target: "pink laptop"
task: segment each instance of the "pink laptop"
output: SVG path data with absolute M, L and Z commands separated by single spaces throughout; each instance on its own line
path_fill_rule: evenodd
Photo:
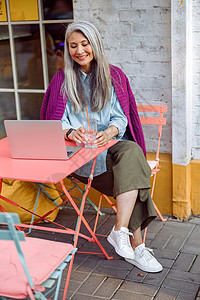
M 61 121 L 57 120 L 5 120 L 4 123 L 11 153 L 12 158 L 29 159 L 36 159 L 65 160 L 69 158 L 82 148 L 81 147 L 75 146 L 66 146 L 63 134 L 62 126 Z

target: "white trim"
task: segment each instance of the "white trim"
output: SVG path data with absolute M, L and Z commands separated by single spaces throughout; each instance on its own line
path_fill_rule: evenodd
M 45 92 L 44 88 L 43 90 L 39 89 L 18 89 L 18 91 L 17 89 L 18 93 L 45 93 Z M 3 92 L 15 92 L 15 89 L 5 88 L 0 88 L 0 93 Z
M 12 27 L 10 21 L 10 13 L 9 0 L 6 0 L 7 12 L 8 21 L 8 25 L 10 44 L 11 57 L 12 67 L 13 77 L 14 89 L 15 97 L 16 111 L 17 119 L 20 120 L 21 118 L 21 112 L 19 96 L 17 86 L 18 79 L 17 76 L 16 60 L 15 53 L 15 48 L 13 34 Z
M 43 25 L 41 20 L 42 20 L 41 0 L 38 0 L 38 3 L 39 19 L 40 34 L 41 48 L 42 59 L 43 71 L 44 87 L 45 91 L 47 89 L 49 84 L 48 73 L 47 55 L 46 54 L 46 42 L 44 29 L 44 25 Z
M 71 23 L 75 20 L 71 19 L 60 19 L 62 20 L 58 19 L 60 20 L 44 20 L 38 21 L 40 20 L 26 21 L 10 21 L 10 24 L 12 25 L 16 25 L 33 24 L 39 24 L 41 22 L 43 24 L 56 24 Z M 0 25 L 8 25 L 8 22 L 2 21 L 1 20 Z

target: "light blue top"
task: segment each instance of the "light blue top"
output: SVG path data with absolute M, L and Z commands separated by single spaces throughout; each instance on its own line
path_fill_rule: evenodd
M 90 119 L 97 119 L 97 131 L 103 131 L 112 125 L 118 128 L 119 133 L 116 137 L 116 139 L 121 139 L 124 135 L 128 122 L 119 102 L 113 86 L 111 88 L 111 101 L 107 102 L 104 109 L 98 112 L 92 112 L 89 104 L 86 106 L 88 109 Z M 62 119 L 62 125 L 63 131 L 70 128 L 77 129 L 82 126 L 82 120 L 87 119 L 86 110 L 76 113 L 72 113 L 71 107 L 71 103 L 68 99 L 66 106 Z M 106 159 L 107 151 L 105 151 L 97 157 L 94 173 L 94 176 L 100 175 L 106 171 Z M 81 176 L 88 177 L 90 173 L 92 166 L 93 160 L 82 167 L 78 169 L 75 173 Z M 81 71 L 82 75 L 82 80 L 83 86 L 85 90 L 87 98 L 90 99 L 89 95 L 90 91 L 89 79 L 89 75 L 88 75 Z

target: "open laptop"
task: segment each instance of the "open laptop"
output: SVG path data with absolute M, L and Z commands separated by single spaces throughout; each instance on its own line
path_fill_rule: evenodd
M 12 158 L 29 159 L 37 159 L 60 160 L 65 160 L 71 157 L 82 148 L 78 146 L 66 146 L 65 143 L 61 122 L 62 121 L 56 120 L 5 120 L 4 123 L 11 153 Z

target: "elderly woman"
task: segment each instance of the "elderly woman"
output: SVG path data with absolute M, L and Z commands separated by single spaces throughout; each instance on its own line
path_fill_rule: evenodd
M 65 68 L 54 76 L 45 95 L 41 111 L 41 119 L 56 119 L 62 121 L 63 131 L 65 138 L 81 144 L 86 142 L 85 130 L 82 125 L 82 120 L 86 118 L 86 108 L 88 109 L 90 118 L 97 120 L 97 134 L 95 143 L 97 147 L 103 146 L 114 138 L 120 141 L 97 157 L 96 164 L 92 186 L 99 191 L 109 196 L 115 197 L 117 202 L 117 210 L 116 223 L 107 239 L 112 245 L 117 253 L 130 263 L 147 272 L 160 272 L 162 267 L 142 241 L 141 230 L 145 228 L 156 216 L 149 190 L 150 186 L 149 181 L 151 172 L 145 157 L 145 143 L 135 101 L 127 78 L 120 68 L 108 64 L 101 37 L 95 26 L 88 22 L 81 21 L 70 24 L 67 29 L 65 39 Z M 86 184 L 91 168 L 91 162 L 76 171 L 73 175 Z

